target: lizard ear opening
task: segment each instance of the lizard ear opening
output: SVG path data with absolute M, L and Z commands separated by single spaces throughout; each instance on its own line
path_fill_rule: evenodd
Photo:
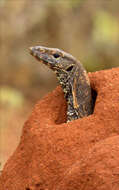
M 66 69 L 67 71 L 71 71 L 73 69 L 73 65 L 71 66 Z

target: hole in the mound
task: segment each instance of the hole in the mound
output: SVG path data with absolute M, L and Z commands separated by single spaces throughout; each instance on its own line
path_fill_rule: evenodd
M 91 89 L 92 91 L 91 90 L 92 94 L 92 100 L 93 106 L 93 110 L 92 114 L 93 114 L 95 106 L 95 104 L 97 96 L 97 92 L 93 89 Z
M 25 190 L 31 190 L 28 186 Z

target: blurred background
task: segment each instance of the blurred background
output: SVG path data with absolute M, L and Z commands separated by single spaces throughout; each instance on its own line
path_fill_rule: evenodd
M 15 149 L 19 142 L 20 137 L 23 125 L 31 113 L 34 104 L 46 94 L 54 89 L 58 84 L 54 73 L 34 59 L 29 53 L 28 48 L 31 46 L 41 45 L 45 46 L 61 48 L 65 51 L 70 53 L 82 62 L 87 71 L 90 72 L 119 66 L 119 1 L 117 0 L 70 0 L 6 0 L 0 0 L 0 157 L 1 169 L 5 162 Z

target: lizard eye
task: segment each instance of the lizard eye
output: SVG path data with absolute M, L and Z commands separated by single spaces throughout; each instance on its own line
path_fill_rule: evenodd
M 56 58 L 59 58 L 61 56 L 57 53 L 56 53 L 52 55 Z
M 71 66 L 66 69 L 67 71 L 71 71 L 73 69 L 73 65 Z

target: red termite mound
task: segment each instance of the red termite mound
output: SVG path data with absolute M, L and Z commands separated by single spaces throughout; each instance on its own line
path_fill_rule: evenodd
M 61 88 L 57 87 L 53 92 L 49 94 L 37 104 L 36 104 L 30 117 L 24 125 L 20 142 L 16 150 L 6 163 L 0 178 L 0 190 L 119 190 L 119 68 L 102 71 L 89 74 L 92 88 L 97 92 L 97 96 L 93 115 L 67 123 L 65 123 L 66 117 L 66 105 Z

